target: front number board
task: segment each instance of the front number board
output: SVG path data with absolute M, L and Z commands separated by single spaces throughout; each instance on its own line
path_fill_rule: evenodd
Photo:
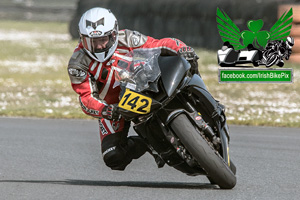
M 135 92 L 127 88 L 121 100 L 118 105 L 119 107 L 129 111 L 141 114 L 146 114 L 150 112 L 152 101 L 152 99 L 150 98 Z

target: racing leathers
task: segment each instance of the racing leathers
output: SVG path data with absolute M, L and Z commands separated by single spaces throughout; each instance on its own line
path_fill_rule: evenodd
M 186 44 L 179 40 L 173 38 L 155 39 L 149 36 L 146 36 L 138 32 L 129 30 L 119 30 L 118 46 L 115 52 L 110 59 L 102 63 L 99 62 L 89 57 L 85 51 L 81 42 L 77 46 L 68 64 L 68 71 L 73 90 L 79 95 L 79 102 L 84 113 L 91 116 L 99 118 L 99 122 L 100 136 L 102 148 L 102 155 L 106 165 L 115 170 L 124 170 L 126 166 L 133 160 L 141 156 L 147 151 L 147 147 L 139 137 L 127 137 L 128 131 L 131 123 L 126 121 L 122 118 L 118 121 L 109 120 L 102 117 L 102 110 L 108 106 L 106 105 L 117 104 L 119 101 L 119 94 L 120 90 L 119 83 L 114 79 L 115 67 L 121 62 L 131 61 L 125 55 L 130 51 L 137 48 L 149 48 L 147 49 L 157 48 L 161 49 L 161 55 L 177 55 L 182 47 L 186 47 Z M 183 48 L 189 50 L 191 49 Z

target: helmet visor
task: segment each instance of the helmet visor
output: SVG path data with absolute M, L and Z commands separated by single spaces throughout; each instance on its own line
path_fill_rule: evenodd
M 91 52 L 92 53 L 100 53 L 108 51 L 113 45 L 116 41 L 116 33 L 114 30 L 112 33 L 99 37 L 89 37 L 86 35 L 81 35 L 82 40 L 84 48 Z

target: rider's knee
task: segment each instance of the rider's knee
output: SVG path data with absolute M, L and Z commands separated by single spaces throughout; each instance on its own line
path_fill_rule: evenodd
M 124 170 L 128 164 L 129 164 L 131 160 L 128 160 L 127 156 L 125 155 L 124 151 L 123 151 L 116 146 L 115 146 L 108 149 L 104 152 L 103 153 L 103 159 L 106 165 L 112 169 L 113 170 Z

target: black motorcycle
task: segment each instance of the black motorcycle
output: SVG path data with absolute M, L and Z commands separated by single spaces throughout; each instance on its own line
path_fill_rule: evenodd
M 236 184 L 236 166 L 230 161 L 229 152 L 229 134 L 224 111 L 224 107 L 215 100 L 208 91 L 202 79 L 199 75 L 190 73 L 190 65 L 184 58 L 177 56 L 160 56 L 160 50 L 156 49 L 139 49 L 133 51 L 126 55 L 128 62 L 120 62 L 116 69 L 116 79 L 119 81 L 121 89 L 120 95 L 119 110 L 121 114 L 125 119 L 134 123 L 134 128 L 138 135 L 144 139 L 153 153 L 161 157 L 167 164 L 188 175 L 206 175 L 212 184 L 216 184 L 223 189 L 232 189 Z
M 286 39 L 286 41 L 280 40 L 271 41 L 267 43 L 266 47 L 262 52 L 262 57 L 260 61 L 257 63 L 260 65 L 266 65 L 267 68 L 272 67 L 270 66 L 276 65 L 280 67 L 284 67 L 284 63 L 283 59 L 289 60 L 289 58 L 292 52 L 292 48 L 294 45 L 294 40 L 292 37 L 288 36 Z

